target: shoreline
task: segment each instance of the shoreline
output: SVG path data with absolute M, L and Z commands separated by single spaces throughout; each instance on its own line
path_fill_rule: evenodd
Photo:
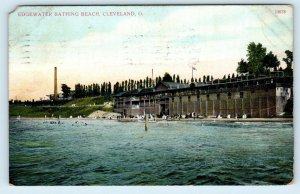
M 162 122 L 166 121 L 171 122 L 175 121 L 184 122 L 293 122 L 294 118 L 236 118 L 238 119 L 232 118 L 203 118 L 199 119 L 201 118 L 192 119 L 194 118 L 180 119 L 167 119 L 157 118 L 156 121 L 158 122 Z M 9 120 L 97 120 L 101 121 L 102 120 L 106 120 L 122 122 L 144 122 L 144 120 L 138 120 L 135 118 L 124 118 L 118 119 L 114 118 L 110 119 L 96 118 L 87 118 L 89 117 L 81 118 L 55 118 L 49 117 L 45 118 L 41 117 L 20 117 L 22 118 L 14 117 L 9 117 Z
M 159 118 L 155 120 L 158 122 L 162 121 L 175 122 L 173 121 L 185 122 L 291 122 L 291 123 L 293 122 L 293 118 L 246 118 L 244 119 L 240 118 L 234 119 L 236 118 L 229 118 L 231 119 L 225 118 L 203 118 L 199 119 L 199 118 L 194 120 L 193 118 L 183 119 L 163 119 Z M 126 118 L 127 119 L 122 119 L 119 121 L 126 122 L 138 122 L 136 119 L 132 119 Z M 138 121 L 140 122 L 142 121 Z

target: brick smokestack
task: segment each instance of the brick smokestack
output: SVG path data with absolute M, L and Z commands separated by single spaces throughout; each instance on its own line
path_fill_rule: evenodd
M 57 100 L 58 96 L 57 87 L 57 67 L 54 67 L 54 98 L 52 99 Z

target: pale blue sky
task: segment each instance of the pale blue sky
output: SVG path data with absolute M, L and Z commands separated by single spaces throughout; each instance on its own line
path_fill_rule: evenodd
M 293 15 L 291 6 L 267 6 L 127 6 L 123 7 L 117 6 L 78 6 L 68 7 L 64 6 L 54 7 L 20 7 L 9 16 L 9 64 L 10 98 L 27 99 L 33 98 L 38 99 L 53 91 L 53 68 L 57 65 L 59 74 L 59 84 L 65 83 L 73 88 L 75 83 L 89 84 L 94 82 L 99 83 L 106 81 L 115 82 L 130 78 L 139 79 L 151 75 L 151 69 L 154 68 L 154 76 L 162 75 L 166 71 L 172 74 L 179 74 L 184 78 L 191 79 L 191 66 L 194 65 L 198 70 L 193 74 L 197 77 L 210 74 L 217 78 L 227 74 L 235 72 L 238 61 L 242 58 L 246 59 L 246 47 L 251 42 L 262 43 L 266 48 L 276 54 L 280 60 L 284 57 L 284 50 L 293 50 Z M 42 17 L 18 16 L 18 14 L 33 12 L 50 12 L 54 14 L 60 12 L 97 12 L 101 14 L 109 12 L 123 12 L 132 10 L 137 15 L 132 17 L 128 16 L 70 16 L 60 17 L 56 16 Z M 276 10 L 285 10 L 284 14 L 276 14 Z M 142 13 L 142 17 L 137 14 Z M 286 65 L 282 62 L 282 66 Z

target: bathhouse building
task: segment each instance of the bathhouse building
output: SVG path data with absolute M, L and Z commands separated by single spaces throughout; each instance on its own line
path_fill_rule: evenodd
M 193 113 L 194 115 L 208 117 L 239 117 L 243 115 L 254 118 L 263 118 L 274 117 L 283 114 L 285 106 L 289 99 L 293 99 L 293 77 L 280 76 L 270 77 L 260 77 L 241 76 L 241 77 L 232 79 L 216 80 L 211 82 L 184 84 L 169 82 L 160 82 L 153 88 L 138 89 L 119 93 L 115 95 L 114 111 L 122 114 L 127 117 L 131 116 L 147 114 L 164 115 L 188 115 Z

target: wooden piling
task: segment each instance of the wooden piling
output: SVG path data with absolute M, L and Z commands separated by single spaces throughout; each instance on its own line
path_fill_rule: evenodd
M 145 115 L 145 131 L 149 130 L 148 129 L 148 119 L 146 113 Z

